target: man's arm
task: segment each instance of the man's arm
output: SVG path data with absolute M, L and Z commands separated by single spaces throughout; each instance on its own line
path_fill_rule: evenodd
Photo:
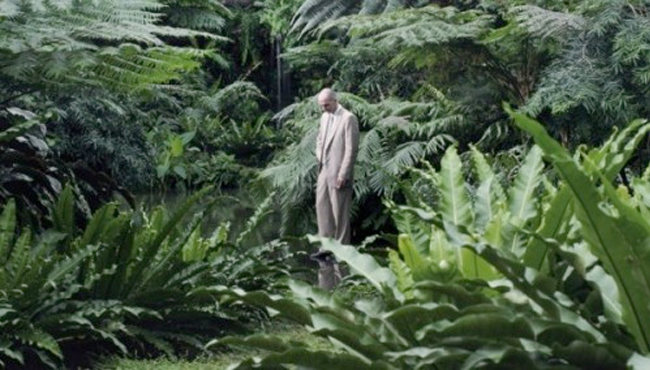
M 358 150 L 359 140 L 359 131 L 357 118 L 351 113 L 344 128 L 345 151 L 342 160 L 341 166 L 338 174 L 337 185 L 337 189 L 346 186 L 352 177 L 353 166 L 354 166 Z
M 315 152 L 317 160 L 320 165 L 321 161 L 321 157 L 320 159 L 321 154 L 321 150 L 323 143 L 324 138 L 322 137 L 323 135 L 322 125 L 323 119 L 321 115 L 321 119 L 319 121 L 318 133 L 317 137 L 316 144 Z

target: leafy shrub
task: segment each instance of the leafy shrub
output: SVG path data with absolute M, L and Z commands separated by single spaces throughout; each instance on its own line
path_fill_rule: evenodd
M 148 143 L 142 126 L 128 110 L 133 108 L 133 99 L 123 96 L 119 105 L 111 97 L 98 95 L 95 91 L 88 93 L 92 100 L 82 97 L 58 102 L 59 109 L 57 114 L 48 121 L 49 135 L 55 140 L 53 148 L 60 159 L 68 163 L 82 164 L 96 172 L 106 174 L 120 186 L 134 192 L 150 188 L 154 178 L 154 153 L 152 145 Z
M 236 286 L 272 290 L 273 282 L 289 273 L 283 268 L 286 246 L 278 242 L 244 250 L 223 240 L 223 228 L 206 238 L 200 230 L 202 214 L 198 213 L 188 222 L 183 221 L 197 201 L 202 200 L 207 208 L 211 200 L 204 198 L 209 188 L 192 196 L 173 215 L 160 208 L 148 213 L 137 211 L 120 211 L 117 204 L 111 202 L 95 212 L 87 227 L 80 232 L 76 229 L 73 213 L 74 200 L 71 189 L 67 188 L 54 210 L 55 228 L 33 237 L 28 228 L 15 235 L 15 208 L 10 201 L 0 220 L 0 254 L 3 264 L 0 274 L 0 316 L 0 359 L 9 368 L 32 367 L 89 366 L 90 361 L 102 354 L 119 353 L 132 356 L 191 355 L 203 353 L 206 340 L 225 333 L 244 333 L 265 317 L 259 310 L 224 300 L 222 286 Z
M 197 189 L 207 184 L 231 188 L 244 186 L 256 177 L 259 168 L 263 168 L 272 158 L 275 151 L 287 144 L 288 132 L 274 127 L 269 115 L 260 106 L 259 101 L 266 100 L 260 90 L 252 83 L 240 81 L 224 87 L 216 87 L 209 91 L 203 87 L 199 87 L 191 94 L 187 92 L 179 98 L 167 92 L 159 92 L 152 107 L 162 104 L 165 109 L 156 109 L 148 119 L 151 127 L 148 135 L 149 141 L 156 146 L 158 179 L 164 189 Z
M 83 226 L 92 212 L 113 198 L 117 194 L 121 194 L 127 201 L 132 202 L 130 194 L 122 189 L 110 178 L 97 172 L 81 163 L 67 163 L 59 158 L 51 148 L 46 138 L 47 130 L 35 114 L 15 107 L 0 113 L 0 204 L 4 204 L 12 197 L 16 204 L 19 221 L 22 225 L 30 224 L 38 228 L 51 226 L 50 210 L 54 205 L 66 183 L 73 184 L 76 196 L 77 221 Z
M 348 300 L 299 282 L 290 282 L 291 296 L 234 290 L 230 292 L 236 299 L 266 307 L 305 326 L 312 333 L 329 339 L 341 352 L 324 350 L 314 351 L 294 343 L 284 343 L 267 336 L 254 336 L 244 339 L 231 337 L 213 342 L 264 348 L 270 354 L 240 362 L 235 369 L 268 368 L 286 369 L 293 365 L 315 369 L 339 368 L 370 369 L 626 369 L 646 369 L 650 364 L 647 338 L 648 264 L 643 262 L 647 257 L 648 226 L 647 179 L 633 179 L 639 195 L 632 196 L 624 188 L 617 190 L 610 184 L 649 129 L 650 125 L 642 121 L 633 122 L 625 130 L 616 133 L 601 147 L 571 156 L 534 121 L 512 112 L 518 125 L 531 133 L 538 146 L 530 150 L 507 197 L 501 188 L 490 187 L 495 177 L 476 152 L 481 174 L 477 191 L 482 196 L 470 199 L 459 171 L 459 159 L 452 147 L 443 158 L 441 171 L 431 176 L 442 195 L 432 207 L 424 203 L 394 210 L 402 217 L 399 250 L 389 252 L 389 268 L 350 246 L 342 246 L 331 240 L 313 238 L 358 274 L 379 294 L 369 299 Z M 556 187 L 541 180 L 542 150 L 564 181 Z M 536 183 L 547 191 L 537 206 L 530 198 Z M 510 211 L 485 213 L 491 200 L 499 200 L 492 209 L 506 209 Z
M 608 369 L 623 368 L 634 352 L 620 344 L 624 336 L 600 331 L 591 324 L 561 305 L 559 301 L 543 293 L 530 282 L 525 284 L 527 291 L 536 300 L 516 299 L 520 293 L 506 285 L 490 286 L 480 281 L 464 280 L 442 283 L 431 279 L 417 283 L 410 298 L 399 288 L 402 275 L 378 264 L 372 257 L 357 252 L 353 247 L 336 245 L 324 240 L 323 245 L 363 277 L 380 294 L 351 302 L 298 281 L 290 283 L 291 292 L 289 296 L 272 295 L 262 291 L 250 292 L 235 290 L 230 293 L 241 300 L 267 307 L 280 315 L 303 325 L 313 334 L 329 339 L 337 349 L 310 350 L 297 343 L 283 342 L 272 336 L 229 337 L 211 342 L 258 348 L 268 351 L 267 355 L 242 361 L 234 369 L 270 368 L 287 369 L 294 365 L 315 369 L 422 369 L 429 368 L 452 369 L 494 369 L 498 368 L 527 369 L 570 368 Z M 558 310 L 555 317 L 543 311 L 550 308 Z

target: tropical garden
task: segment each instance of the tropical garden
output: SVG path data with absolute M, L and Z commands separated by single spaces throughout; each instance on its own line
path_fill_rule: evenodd
M 288 369 L 650 369 L 650 89 L 650 1 L 644 0 L 63 0 L 3 0 L 0 9 L 0 369 L 142 369 L 163 359 L 171 368 Z M 359 117 L 361 137 L 355 173 L 352 246 L 315 236 L 314 188 L 317 169 L 314 151 L 320 112 L 314 96 L 328 85 L 339 92 L 339 101 Z M 348 274 L 334 291 L 315 288 L 316 264 L 307 255 L 319 247 L 332 251 Z

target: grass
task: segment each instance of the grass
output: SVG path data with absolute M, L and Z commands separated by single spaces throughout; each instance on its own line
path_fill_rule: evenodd
M 233 348 L 232 351 L 219 353 L 193 360 L 174 359 L 166 358 L 147 360 L 138 360 L 123 358 L 111 358 L 99 364 L 94 368 L 97 370 L 213 370 L 227 369 L 229 365 L 233 364 L 252 356 L 261 354 L 261 352 L 254 352 Z M 333 349 L 332 344 L 323 338 L 312 335 L 303 327 L 293 324 L 285 322 L 273 322 L 265 332 L 273 335 L 286 342 L 292 341 L 302 343 L 313 349 Z

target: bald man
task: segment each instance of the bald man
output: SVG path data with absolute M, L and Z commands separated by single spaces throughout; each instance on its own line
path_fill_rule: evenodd
M 359 144 L 359 130 L 356 116 L 339 104 L 336 93 L 329 88 L 325 88 L 318 95 L 318 103 L 322 111 L 316 148 L 316 155 L 318 162 L 318 174 L 316 194 L 316 212 L 319 236 L 334 238 L 343 244 L 350 244 L 350 212 L 353 190 L 353 172 Z M 338 265 L 331 255 L 319 252 L 311 256 L 319 262 L 321 267 L 319 273 L 319 285 L 326 289 L 332 289 L 341 279 Z

